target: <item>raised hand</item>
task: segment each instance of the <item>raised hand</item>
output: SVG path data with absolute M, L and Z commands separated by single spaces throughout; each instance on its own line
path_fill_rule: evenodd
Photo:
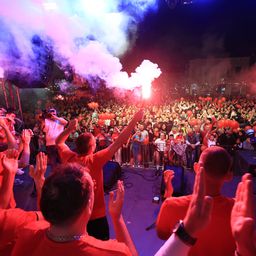
M 231 217 L 231 226 L 233 235 L 236 241 L 237 249 L 239 255 L 244 255 L 249 256 L 256 255 L 256 244 L 254 239 L 256 236 L 255 224 L 255 220 L 253 190 L 253 185 L 252 176 L 249 174 L 245 174 L 242 178 L 242 180 L 237 187 L 235 203 L 232 210 Z
M 124 186 L 122 181 L 118 180 L 117 185 L 116 199 L 115 197 L 114 199 L 114 193 L 112 190 L 109 194 L 109 212 L 112 218 L 112 219 L 117 220 L 121 217 L 121 213 L 123 205 L 124 199 Z
M 164 198 L 167 198 L 172 196 L 173 192 L 172 180 L 174 177 L 174 171 L 172 170 L 168 170 L 164 171 L 164 177 L 165 189 Z
M 39 152 L 36 157 L 36 167 L 35 167 L 32 165 L 30 165 L 29 169 L 29 173 L 31 177 L 36 181 L 34 182 L 44 181 L 45 177 L 44 177 L 47 167 L 47 157 L 43 152 Z
M 4 170 L 8 171 L 10 173 L 16 174 L 18 167 L 18 151 L 15 149 L 9 149 L 5 155 L 3 155 L 2 159 L 2 163 Z
M 174 177 L 174 171 L 172 170 L 167 170 L 165 171 L 164 172 L 164 179 L 165 185 L 169 184 L 171 182 Z
M 33 133 L 31 129 L 25 129 L 22 131 L 21 138 L 23 143 L 26 144 L 30 144 L 31 138 L 33 135 Z
M 68 125 L 68 129 L 72 131 L 73 131 L 77 130 L 78 126 L 78 119 L 74 118 L 76 119 L 71 120 Z
M 213 201 L 211 197 L 205 196 L 205 189 L 204 178 L 205 172 L 203 167 L 200 167 L 199 171 L 197 172 L 194 187 L 192 198 L 185 218 L 184 221 L 185 230 L 192 236 L 195 237 L 197 234 L 197 232 L 206 227 L 209 223 L 211 218 L 211 214 L 213 205 Z

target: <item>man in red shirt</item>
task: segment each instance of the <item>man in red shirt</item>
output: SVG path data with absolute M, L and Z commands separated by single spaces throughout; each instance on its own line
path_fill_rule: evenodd
M 77 164 L 73 163 L 58 166 L 46 180 L 42 189 L 42 194 L 40 202 L 40 207 L 44 218 L 50 223 L 44 222 L 34 222 L 26 226 L 19 234 L 12 253 L 13 256 L 22 256 L 26 255 L 35 256 L 47 256 L 60 255 L 65 256 L 74 255 L 78 256 L 89 255 L 117 255 L 124 256 L 137 255 L 137 252 L 126 228 L 121 212 L 124 196 L 124 188 L 122 182 L 118 182 L 117 196 L 114 201 L 113 191 L 110 195 L 109 211 L 113 222 L 117 240 L 100 241 L 92 237 L 87 234 L 86 226 L 92 212 L 94 202 L 93 181 L 85 168 Z
M 18 235 L 18 232 L 22 229 L 28 224 L 43 218 L 40 212 L 32 211 L 25 211 L 21 209 L 17 208 L 13 209 L 0 209 L 0 255 L 8 256 L 10 255 Z
M 79 136 L 76 140 L 76 148 L 77 152 L 71 151 L 65 142 L 69 136 L 76 128 L 77 124 L 77 120 L 72 120 L 69 124 L 67 128 L 57 137 L 56 142 L 61 160 L 64 164 L 73 162 L 74 163 L 78 163 L 88 168 L 90 174 L 95 183 L 95 200 L 93 210 L 87 229 L 88 233 L 96 238 L 103 240 L 109 240 L 109 229 L 107 220 L 106 215 L 105 203 L 104 199 L 103 178 L 103 173 L 102 169 L 105 164 L 112 158 L 115 153 L 128 139 L 137 122 L 141 120 L 143 116 L 143 110 L 139 110 L 134 116 L 127 127 L 123 130 L 115 141 L 115 142 L 106 148 L 95 153 L 96 145 L 94 136 L 90 133 L 84 133 Z
M 235 247 L 235 242 L 231 232 L 230 221 L 231 211 L 234 203 L 233 199 L 225 197 L 221 195 L 221 189 L 224 182 L 229 180 L 232 178 L 231 167 L 231 160 L 229 155 L 225 149 L 214 146 L 216 147 L 207 148 L 201 155 L 199 163 L 205 170 L 205 179 L 206 195 L 213 197 L 213 206 L 212 217 L 209 225 L 198 234 L 198 242 L 190 250 L 189 255 L 204 256 L 225 256 L 234 255 Z M 184 219 L 191 199 L 191 195 L 174 198 L 172 197 L 165 200 L 160 210 L 156 225 L 158 236 L 163 239 L 167 239 L 171 235 L 176 223 L 180 220 Z M 197 167 L 194 169 L 198 169 L 198 165 Z

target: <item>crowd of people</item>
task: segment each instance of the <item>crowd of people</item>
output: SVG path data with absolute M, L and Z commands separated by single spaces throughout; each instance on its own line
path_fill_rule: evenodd
M 151 164 L 158 169 L 162 168 L 165 164 L 185 166 L 187 168 L 192 169 L 195 161 L 198 161 L 201 153 L 206 148 L 217 145 L 223 147 L 234 157 L 237 150 L 254 150 L 256 143 L 255 135 L 256 123 L 255 107 L 256 103 L 255 99 L 240 98 L 229 100 L 224 97 L 217 99 L 213 99 L 210 97 L 202 98 L 201 97 L 194 99 L 183 99 L 167 102 L 161 105 L 154 105 L 148 104 L 145 110 L 145 115 L 142 121 L 136 125 L 131 135 L 114 156 L 113 159 L 121 165 L 132 165 L 135 167 L 147 167 Z M 48 108 L 58 108 L 58 115 L 63 119 L 69 121 L 75 118 L 78 120 L 78 129 L 69 135 L 68 141 L 72 142 L 81 134 L 85 132 L 90 132 L 95 136 L 98 150 L 105 148 L 113 142 L 127 125 L 136 111 L 138 104 L 132 104 L 128 105 L 123 102 L 103 101 L 93 104 L 86 104 L 89 102 L 60 100 L 54 103 L 48 102 Z M 42 125 L 47 119 L 42 118 L 44 115 L 39 107 L 36 117 L 28 115 L 29 122 L 28 127 L 34 131 L 35 136 L 34 140 L 37 151 L 44 149 L 49 143 Z M 89 108 L 93 105 L 95 108 Z
M 15 113 L 1 109 L 0 126 L 1 139 L 0 170 L 0 255 L 139 255 L 122 216 L 122 207 L 124 199 L 124 187 L 122 181 L 118 181 L 116 195 L 111 191 L 108 206 L 115 233 L 116 240 L 109 239 L 109 224 L 106 215 L 106 208 L 103 187 L 103 167 L 107 161 L 114 159 L 121 164 L 130 164 L 147 168 L 151 162 L 160 170 L 166 162 L 183 166 L 195 170 L 196 176 L 193 195 L 176 198 L 172 196 L 172 187 L 170 181 L 174 173 L 170 171 L 165 173 L 166 189 L 166 198 L 161 207 L 156 224 L 156 229 L 159 237 L 167 240 L 155 255 L 235 255 L 250 256 L 256 254 L 255 235 L 255 216 L 252 175 L 245 174 L 238 186 L 235 200 L 221 195 L 223 183 L 232 179 L 232 158 L 236 149 L 254 150 L 255 101 L 243 98 L 229 100 L 225 98 L 215 99 L 209 97 L 197 99 L 182 99 L 156 106 L 138 106 L 112 102 L 97 102 L 92 109 L 86 103 L 61 101 L 49 103 L 45 111 L 35 108 L 35 113 L 25 113 L 25 128 L 18 134 L 15 130 Z M 37 189 L 38 211 L 25 211 L 16 207 L 13 191 L 14 180 L 18 169 L 29 165 L 29 171 Z M 51 166 L 51 174 L 45 179 L 47 165 Z M 33 167 L 33 155 L 36 155 Z

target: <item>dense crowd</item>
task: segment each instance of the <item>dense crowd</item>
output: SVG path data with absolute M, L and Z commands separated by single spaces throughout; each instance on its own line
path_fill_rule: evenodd
M 254 150 L 255 139 L 254 138 L 254 132 L 256 129 L 256 122 L 255 107 L 256 103 L 254 99 L 238 98 L 229 100 L 224 97 L 217 99 L 199 97 L 196 99 L 180 99 L 160 105 L 146 104 L 144 119 L 134 128 L 132 134 L 124 145 L 119 149 L 113 158 L 121 165 L 130 165 L 147 167 L 152 164 L 158 168 L 165 164 L 186 166 L 188 168 L 193 168 L 193 163 L 198 160 L 201 153 L 204 149 L 216 145 L 224 147 L 233 157 L 236 150 Z M 105 148 L 113 142 L 128 123 L 138 108 L 139 104 L 129 105 L 112 101 L 91 104 L 87 102 L 73 100 L 57 100 L 54 104 L 50 102 L 46 105 L 48 109 L 51 107 L 58 109 L 58 115 L 68 121 L 76 118 L 79 124 L 76 131 L 71 134 L 68 141 L 73 142 L 81 133 L 88 132 L 92 132 L 97 141 L 97 150 Z M 37 115 L 34 117 L 32 112 L 28 114 L 28 125 L 34 132 L 36 138 L 34 140 L 36 149 L 40 151 L 45 148 L 45 135 L 41 128 L 42 116 L 41 106 L 38 106 Z
M 172 198 L 172 184 L 173 172 L 169 170 L 164 173 L 164 180 L 166 184 L 165 200 L 161 207 L 156 224 L 157 235 L 161 238 L 167 240 L 155 255 L 215 255 L 222 256 L 236 255 L 249 256 L 256 254 L 255 238 L 255 219 L 252 175 L 245 174 L 238 186 L 235 200 L 221 195 L 223 183 L 232 179 L 232 159 L 235 150 L 254 150 L 255 138 L 255 100 L 242 98 L 229 100 L 225 98 L 215 99 L 207 97 L 196 99 L 182 99 L 156 106 L 145 103 L 138 105 L 128 105 L 118 102 L 89 102 L 64 100 L 48 103 L 43 112 L 41 103 L 28 113 L 24 113 L 26 127 L 18 133 L 15 128 L 15 113 L 1 109 L 0 128 L 1 137 L 0 148 L 0 255 L 138 255 L 138 254 L 121 213 L 124 199 L 124 185 L 118 180 L 116 196 L 111 191 L 108 206 L 117 240 L 109 240 L 109 231 L 103 187 L 103 166 L 113 158 L 121 164 L 131 164 L 147 168 L 151 162 L 159 169 L 166 163 L 185 166 L 194 170 L 196 174 L 193 195 Z M 29 165 L 30 174 L 34 181 L 37 192 L 38 206 L 37 211 L 27 211 L 17 208 L 13 191 L 15 176 L 18 170 Z M 47 165 L 52 166 L 51 174 L 45 179 Z M 35 166 L 30 165 L 35 154 Z

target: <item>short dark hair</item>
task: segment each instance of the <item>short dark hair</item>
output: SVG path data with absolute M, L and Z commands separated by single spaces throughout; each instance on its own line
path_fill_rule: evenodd
M 205 169 L 206 174 L 214 178 L 222 178 L 231 170 L 232 162 L 231 158 L 229 154 L 224 148 L 217 146 L 213 146 L 208 148 L 203 151 L 200 157 L 200 161 L 204 162 L 203 163 L 203 166 Z
M 53 225 L 62 225 L 69 224 L 79 216 L 87 205 L 92 193 L 92 186 L 85 174 L 88 170 L 78 164 L 72 163 L 58 166 L 52 171 L 52 173 L 45 181 L 44 185 L 42 189 L 42 193 L 40 203 L 40 208 L 44 217 L 47 221 Z
M 75 142 L 76 146 L 77 153 L 80 154 L 84 155 L 88 154 L 89 151 L 91 146 L 90 143 L 90 142 L 93 137 L 94 136 L 90 133 L 81 133 L 83 134 L 79 135 Z

